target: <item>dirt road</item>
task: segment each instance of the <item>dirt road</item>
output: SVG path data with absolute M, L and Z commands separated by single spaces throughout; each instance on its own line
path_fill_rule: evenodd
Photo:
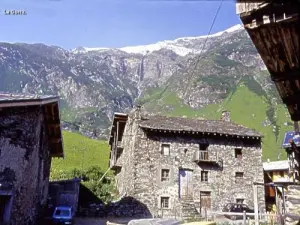
M 112 223 L 122 224 L 126 224 L 132 219 L 125 218 L 121 219 L 121 218 L 116 219 L 114 218 L 76 218 L 75 221 L 75 225 L 106 225 L 108 221 Z

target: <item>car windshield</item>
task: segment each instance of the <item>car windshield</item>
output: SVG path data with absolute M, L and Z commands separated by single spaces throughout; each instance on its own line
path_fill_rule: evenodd
M 60 209 L 56 210 L 56 211 L 55 215 L 58 216 L 70 216 L 70 211 L 68 210 L 58 210 Z

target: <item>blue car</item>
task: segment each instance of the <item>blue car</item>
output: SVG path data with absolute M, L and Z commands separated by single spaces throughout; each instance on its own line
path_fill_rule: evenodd
M 53 223 L 56 224 L 74 224 L 74 217 L 75 213 L 73 209 L 73 207 L 67 206 L 59 206 L 55 208 L 52 218 Z

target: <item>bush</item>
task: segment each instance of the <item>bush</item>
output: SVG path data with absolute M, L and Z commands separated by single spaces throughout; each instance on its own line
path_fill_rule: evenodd
M 50 179 L 53 180 L 63 180 L 77 178 L 81 178 L 83 179 L 82 184 L 87 188 L 102 201 L 104 202 L 108 202 L 113 200 L 115 195 L 116 195 L 116 191 L 113 177 L 111 173 L 106 174 L 106 176 L 99 182 L 100 178 L 104 175 L 104 173 L 100 167 L 95 166 L 91 167 L 85 170 L 75 169 L 74 169 L 70 171 L 61 171 L 63 170 L 56 171 L 54 168 L 51 172 L 51 176 Z

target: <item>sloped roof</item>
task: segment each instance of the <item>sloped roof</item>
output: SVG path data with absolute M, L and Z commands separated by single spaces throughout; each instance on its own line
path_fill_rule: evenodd
M 265 162 L 263 163 L 263 167 L 265 171 L 269 171 L 284 170 L 288 170 L 289 168 L 289 164 L 288 160 L 280 160 L 282 161 L 277 161 Z
M 20 94 L 6 93 L 0 92 L 0 107 L 9 107 L 18 106 L 37 105 L 41 105 L 46 104 L 51 102 L 55 102 L 59 100 L 60 99 L 56 96 L 44 95 L 36 95 L 24 94 Z
M 52 157 L 64 157 L 64 153 L 62 141 L 63 141 L 60 122 L 59 103 L 59 96 L 42 95 L 38 95 L 7 93 L 0 92 L 0 108 L 11 108 L 33 106 L 43 106 L 43 113 L 45 116 L 45 125 L 48 130 L 49 135 L 48 135 L 50 146 L 51 144 L 50 151 Z
M 248 128 L 241 125 L 238 125 L 232 122 L 228 122 L 223 120 L 203 120 L 187 118 L 176 117 L 158 116 L 150 116 L 144 121 L 140 123 L 140 127 L 146 129 L 162 130 L 175 131 L 187 131 L 196 132 L 213 133 L 238 136 L 262 137 L 260 133 L 254 130 Z

